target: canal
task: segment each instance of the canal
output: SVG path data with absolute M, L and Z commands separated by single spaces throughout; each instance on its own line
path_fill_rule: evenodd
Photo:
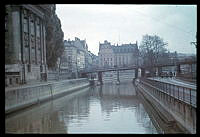
M 158 132 L 155 127 L 152 121 L 135 89 L 134 85 L 130 82 L 126 82 L 119 85 L 111 84 L 108 83 L 101 86 L 89 87 L 75 92 L 69 95 L 41 104 L 34 106 L 23 111 L 18 113 L 12 114 L 6 117 L 5 123 L 5 127 L 6 133 L 117 133 L 115 134 L 122 133 L 145 134 L 157 134 Z

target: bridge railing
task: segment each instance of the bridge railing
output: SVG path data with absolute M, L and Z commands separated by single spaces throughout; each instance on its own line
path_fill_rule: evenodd
M 196 108 L 196 96 L 197 98 L 196 88 L 188 87 L 180 85 L 169 83 L 158 81 L 153 80 L 151 79 L 147 79 L 143 78 L 141 81 L 142 83 L 151 87 L 159 91 L 160 92 L 164 93 L 176 99 L 178 99 L 178 100 L 190 105 Z
M 91 69 L 93 70 L 88 70 L 82 71 L 86 73 L 88 72 L 97 71 L 101 71 L 113 69 L 117 69 L 130 68 L 137 67 L 137 65 L 127 65 L 129 66 L 126 65 L 124 66 L 117 66 L 103 67 L 98 67 Z

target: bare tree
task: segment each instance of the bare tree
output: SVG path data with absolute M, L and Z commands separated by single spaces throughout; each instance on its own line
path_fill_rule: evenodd
M 139 48 L 140 50 L 140 54 L 142 57 L 144 61 L 144 64 L 145 66 L 150 68 L 150 72 L 154 71 L 153 70 L 153 66 L 161 62 L 159 61 L 162 56 L 166 53 L 167 49 L 164 47 L 168 44 L 164 42 L 163 39 L 156 35 L 152 36 L 147 34 L 143 36 L 142 41 Z

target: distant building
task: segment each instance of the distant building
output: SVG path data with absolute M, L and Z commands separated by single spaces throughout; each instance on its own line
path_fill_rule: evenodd
M 139 52 L 137 42 L 135 43 L 137 44 L 125 44 L 114 46 L 116 45 L 111 45 L 110 42 L 109 42 L 105 40 L 104 43 L 99 43 L 99 54 L 98 52 L 99 60 L 99 67 L 115 67 L 126 66 L 137 65 L 138 63 L 138 58 Z
M 86 66 L 85 70 L 91 70 L 92 69 L 93 57 L 94 54 L 89 51 L 86 51 Z
M 64 41 L 65 50 L 62 57 L 64 59 L 61 64 L 61 68 L 60 66 L 61 71 L 63 71 L 68 72 L 73 74 L 71 75 L 77 75 L 77 72 L 81 71 L 85 69 L 87 64 L 85 63 L 88 62 L 88 58 L 89 58 L 87 54 L 88 54 L 88 47 L 86 43 L 86 40 L 80 40 L 79 38 L 75 37 L 75 40 L 69 40 L 71 39 L 65 40 Z
M 39 81 L 47 79 L 47 74 L 46 51 L 46 23 L 45 16 L 51 16 L 52 13 L 55 12 L 55 5 L 31 5 L 6 5 L 5 28 L 5 82 L 6 86 L 18 84 L 25 83 L 32 81 Z
M 192 73 L 193 77 L 196 77 L 196 64 L 189 64 L 191 65 L 187 64 L 183 64 L 185 65 L 181 65 L 180 68 L 181 74 L 188 74 Z M 185 62 L 189 61 L 188 62 L 192 61 L 196 61 L 196 59 L 197 59 L 195 54 L 188 54 L 178 53 L 178 60 L 180 61 L 184 61 L 182 62 L 187 61 Z
M 99 64 L 99 61 L 98 56 L 97 56 L 93 54 L 92 57 L 92 69 L 94 69 L 98 68 Z

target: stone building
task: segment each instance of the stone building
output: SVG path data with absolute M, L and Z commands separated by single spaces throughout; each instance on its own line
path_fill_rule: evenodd
M 55 12 L 55 5 L 5 5 L 6 10 L 5 23 L 5 82 L 6 86 L 16 84 L 25 83 L 33 81 L 37 81 L 46 80 L 47 76 L 46 53 L 46 29 L 45 31 L 46 23 L 45 16 L 51 16 L 51 12 Z
M 86 66 L 86 62 L 88 61 L 88 57 L 86 55 L 88 52 L 88 47 L 86 43 L 86 40 L 80 40 L 79 38 L 75 37 L 75 40 L 69 40 L 71 39 L 65 40 L 64 41 L 65 50 L 62 57 L 62 58 L 66 58 L 62 61 L 60 69 L 63 71 L 67 72 L 72 73 L 73 77 L 75 74 L 77 78 L 77 72 L 84 70 Z
M 93 55 L 90 51 L 86 50 L 85 59 L 85 70 L 90 70 L 92 66 L 92 55 Z
M 89 50 L 86 55 L 87 56 L 86 65 L 86 71 L 90 71 L 98 67 L 97 60 L 98 62 L 97 58 L 98 57 L 91 52 Z
M 97 69 L 99 65 L 99 61 L 98 56 L 97 56 L 93 54 L 92 57 L 92 69 Z
M 99 43 L 99 51 L 98 55 L 99 59 L 99 67 L 119 67 L 126 66 L 137 65 L 138 61 L 138 57 L 139 53 L 137 42 L 135 43 L 137 44 L 125 44 L 114 46 L 116 45 L 111 45 L 110 42 L 109 42 L 105 40 L 104 43 Z

